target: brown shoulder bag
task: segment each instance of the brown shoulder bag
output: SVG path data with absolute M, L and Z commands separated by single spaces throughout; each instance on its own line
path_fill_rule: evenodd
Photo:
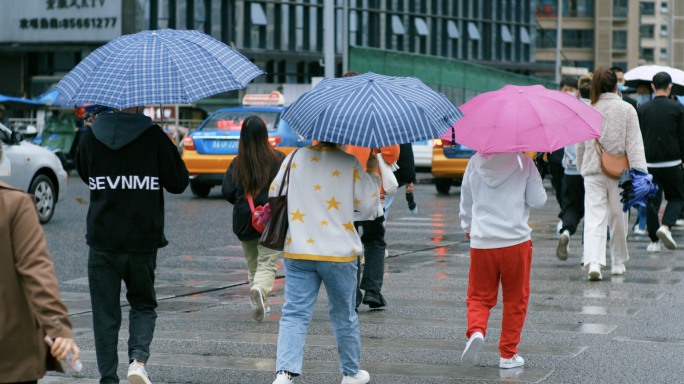
M 595 148 L 600 158 L 602 170 L 605 175 L 610 178 L 615 179 L 619 179 L 621 174 L 624 169 L 630 169 L 629 161 L 626 155 L 620 156 L 615 156 L 611 155 L 605 151 L 603 147 L 597 139 L 595 139 Z
M 289 160 L 287 166 L 285 173 L 282 180 L 278 195 L 274 197 L 269 197 L 269 205 L 271 214 L 270 219 L 265 228 L 260 241 L 260 245 L 273 250 L 279 251 L 283 251 L 288 228 L 288 214 L 287 201 L 289 190 L 288 185 L 288 193 L 283 194 L 284 185 L 289 184 L 291 167 L 292 162 L 298 150 L 295 150 Z

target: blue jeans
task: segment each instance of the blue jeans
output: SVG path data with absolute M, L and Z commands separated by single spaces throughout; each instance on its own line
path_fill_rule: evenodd
M 644 230 L 646 227 L 647 217 L 646 219 L 647 213 L 647 207 L 638 205 L 636 207 L 638 212 L 637 221 L 639 230 Z
M 344 375 L 352 376 L 358 374 L 361 355 L 361 346 L 359 322 L 355 311 L 357 282 L 357 268 L 356 261 L 342 263 L 338 262 L 300 260 L 285 258 L 284 263 L 286 279 L 285 292 L 285 304 L 283 305 L 278 338 L 276 371 L 287 371 L 298 375 L 302 373 L 302 362 L 307 332 L 322 281 L 324 282 L 328 298 L 328 310 L 340 360 L 340 372 Z

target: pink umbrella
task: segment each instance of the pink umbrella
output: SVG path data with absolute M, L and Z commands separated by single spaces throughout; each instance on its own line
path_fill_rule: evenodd
M 574 97 L 563 92 L 547 89 L 541 85 L 527 86 L 508 85 L 497 91 L 489 92 L 477 96 L 460 107 L 464 116 L 442 136 L 442 140 L 453 141 L 481 153 L 500 153 L 526 151 L 537 152 L 551 152 L 567 146 L 588 140 L 601 137 L 601 125 L 603 116 L 595 109 Z

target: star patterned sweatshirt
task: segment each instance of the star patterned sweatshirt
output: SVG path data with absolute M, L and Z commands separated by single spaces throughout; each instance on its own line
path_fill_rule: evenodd
M 365 170 L 357 158 L 334 147 L 306 147 L 295 152 L 291 167 L 290 179 L 283 191 L 288 193 L 288 213 L 289 223 L 283 255 L 285 258 L 320 261 L 349 262 L 357 259 L 358 255 L 363 254 L 363 246 L 354 227 L 354 210 L 370 215 L 378 209 L 380 196 L 379 192 L 381 182 L 376 169 Z M 269 197 L 277 197 L 291 153 L 284 161 L 270 188 Z

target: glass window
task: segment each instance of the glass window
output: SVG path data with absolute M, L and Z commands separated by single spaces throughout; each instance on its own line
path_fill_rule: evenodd
M 666 2 L 662 2 L 661 5 L 661 13 L 665 13 L 664 14 L 668 13 L 668 3 Z
M 537 29 L 536 48 L 556 48 L 556 30 L 547 30 L 539 28 Z
M 526 27 L 521 27 L 520 30 L 520 42 L 523 44 L 531 44 L 531 39 L 528 31 Z
M 392 15 L 392 30 L 393 34 L 398 35 L 405 35 L 405 29 L 403 23 L 401 19 L 398 15 Z
M 457 27 L 454 21 L 452 20 L 448 20 L 447 25 L 447 27 L 448 37 L 452 39 L 459 39 L 460 35 Z
M 641 25 L 640 28 L 640 37 L 645 38 L 652 38 L 654 37 L 654 33 L 655 27 L 654 25 Z
M 628 1 L 630 0 L 613 0 L 613 17 L 618 18 L 626 18 L 628 15 Z
M 562 46 L 568 48 L 593 48 L 594 33 L 594 29 L 587 29 L 565 30 L 565 28 L 562 32 Z
M 594 13 L 594 0 L 563 0 L 563 17 L 593 17 Z
M 651 61 L 651 63 L 654 59 L 654 49 L 652 48 L 641 48 L 640 51 L 640 59 L 642 59 L 646 61 Z
M 209 118 L 200 130 L 238 131 L 240 131 L 242 124 L 247 117 L 256 115 L 262 118 L 266 124 L 268 130 L 273 131 L 277 130 L 277 126 L 281 112 L 244 111 L 228 111 L 226 112 L 220 112 L 216 113 Z
M 539 17 L 553 17 L 553 18 L 557 17 L 557 0 L 536 0 L 536 16 Z
M 427 36 L 429 35 L 429 31 L 426 22 L 421 18 L 415 18 L 414 21 L 415 27 L 416 29 L 416 33 L 421 36 Z
M 259 3 L 253 2 L 251 4 L 251 21 L 253 25 L 259 25 L 264 26 L 268 25 L 266 15 L 262 6 L 263 5 Z
M 641 15 L 655 15 L 655 3 L 653 2 L 641 2 L 640 7 L 640 11 Z
M 625 30 L 614 30 L 613 33 L 613 40 L 612 45 L 614 50 L 627 50 L 627 31 Z
M 477 27 L 474 23 L 470 22 L 468 22 L 468 30 L 469 38 L 472 40 L 480 40 L 480 35 L 479 31 Z
M 661 36 L 667 36 L 668 32 L 667 34 L 667 25 L 661 25 Z
M 511 34 L 509 29 L 508 26 L 504 25 L 501 25 L 501 37 L 503 42 L 507 43 L 511 43 L 513 42 Z
M 660 58 L 663 59 L 667 59 L 667 49 L 665 48 L 661 48 L 660 53 Z
M 624 73 L 626 70 L 627 72 L 628 64 L 627 62 L 626 62 L 613 62 L 612 65 L 612 67 L 617 67 L 622 69 Z

